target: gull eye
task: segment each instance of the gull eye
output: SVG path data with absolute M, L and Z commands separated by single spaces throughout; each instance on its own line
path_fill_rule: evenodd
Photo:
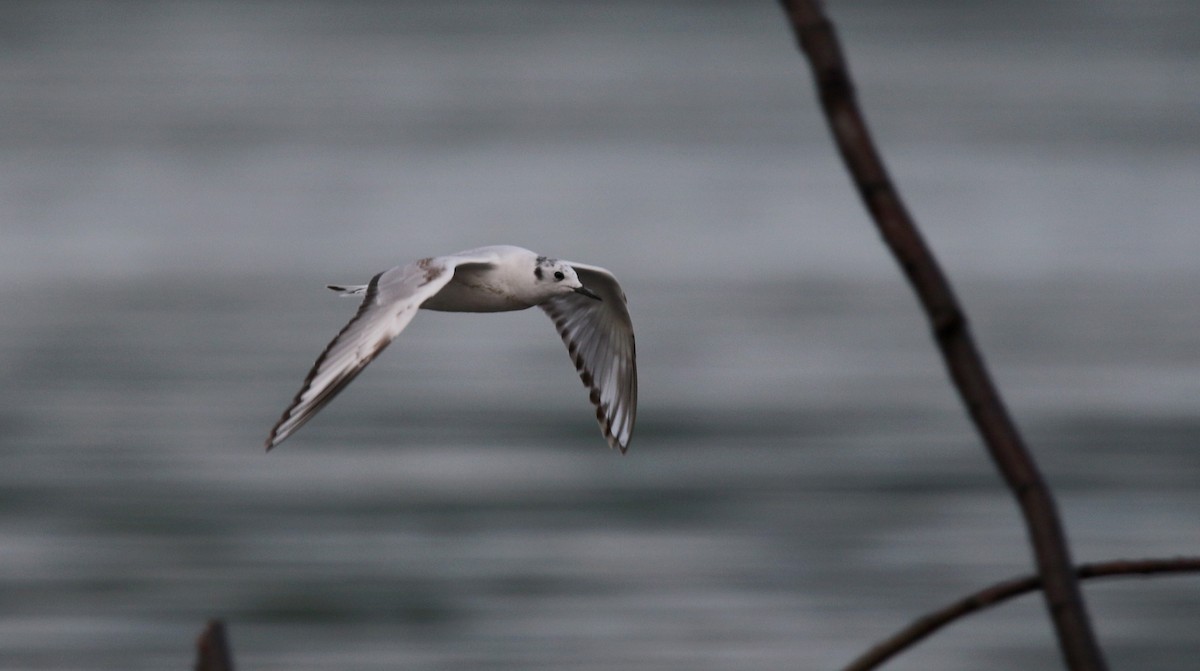
M 554 274 L 556 281 L 560 281 L 564 279 L 565 277 L 564 273 L 560 271 L 556 271 Z

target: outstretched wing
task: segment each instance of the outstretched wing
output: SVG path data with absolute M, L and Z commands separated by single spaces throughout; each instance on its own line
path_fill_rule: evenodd
M 422 303 L 439 292 L 452 278 L 456 267 L 470 263 L 487 264 L 492 257 L 455 255 L 422 259 L 406 266 L 393 268 L 374 276 L 365 289 L 365 296 L 355 315 L 323 351 L 306 377 L 300 390 L 271 431 L 265 447 L 270 450 L 291 435 L 328 403 L 358 375 L 410 322 Z
M 636 417 L 637 385 L 635 339 L 624 292 L 610 272 L 602 268 L 567 262 L 576 272 L 583 285 L 600 297 L 600 301 L 575 293 L 558 296 L 542 304 L 542 308 L 553 321 L 596 408 L 596 416 L 602 431 L 609 444 L 624 453 L 628 448 Z

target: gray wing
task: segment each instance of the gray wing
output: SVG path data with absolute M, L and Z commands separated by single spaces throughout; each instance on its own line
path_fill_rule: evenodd
M 439 292 L 452 278 L 456 267 L 469 263 L 487 263 L 491 257 L 455 255 L 422 259 L 406 266 L 393 268 L 374 276 L 365 289 L 365 296 L 355 315 L 328 345 L 318 358 L 302 384 L 301 388 L 272 430 L 266 441 L 266 450 L 271 449 L 286 439 L 326 405 L 360 373 L 410 322 L 422 303 Z
M 600 301 L 578 294 L 569 294 L 556 297 L 540 305 L 552 320 L 570 355 L 596 409 L 596 416 L 608 444 L 624 453 L 628 448 L 636 418 L 637 382 L 635 340 L 624 292 L 610 272 L 602 268 L 567 262 L 576 272 L 584 286 L 601 297 Z

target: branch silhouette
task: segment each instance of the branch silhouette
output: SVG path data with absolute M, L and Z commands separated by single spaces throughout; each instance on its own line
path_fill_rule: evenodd
M 994 385 L 969 330 L 966 316 L 939 264 L 925 242 L 896 189 L 877 150 L 856 100 L 852 80 L 833 27 L 817 0 L 780 0 L 800 47 L 810 63 L 820 101 L 838 148 L 865 204 L 884 239 L 916 293 L 932 327 L 933 334 L 953 382 L 990 455 L 1016 499 L 1026 525 L 1046 603 L 1067 667 L 1075 671 L 1102 671 L 1107 668 L 1088 617 L 1054 499 Z
M 1002 603 L 1010 599 L 1041 588 L 1041 581 L 1037 575 L 1029 575 L 996 583 L 919 618 L 895 634 L 876 645 L 843 669 L 843 671 L 868 671 L 878 667 L 888 660 L 958 619 L 970 614 Z M 1078 579 L 1197 572 L 1200 568 L 1200 557 L 1182 557 L 1167 559 L 1118 560 L 1080 565 L 1074 573 Z
M 234 667 L 224 624 L 221 620 L 214 619 L 208 622 L 196 642 L 196 659 L 193 667 L 195 671 L 233 671 Z

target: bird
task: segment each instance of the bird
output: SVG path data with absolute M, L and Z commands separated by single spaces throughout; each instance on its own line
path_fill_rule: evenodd
M 522 310 L 537 306 L 551 319 L 586 389 L 602 433 L 611 448 L 627 452 L 636 419 L 637 389 L 635 338 L 624 292 L 613 274 L 604 268 L 552 258 L 517 246 L 496 245 L 425 258 L 378 273 L 365 285 L 326 285 L 342 296 L 363 296 L 356 313 L 320 354 L 291 402 L 269 434 L 264 447 L 270 452 L 328 404 L 406 328 L 419 309 L 450 312 L 498 312 Z

